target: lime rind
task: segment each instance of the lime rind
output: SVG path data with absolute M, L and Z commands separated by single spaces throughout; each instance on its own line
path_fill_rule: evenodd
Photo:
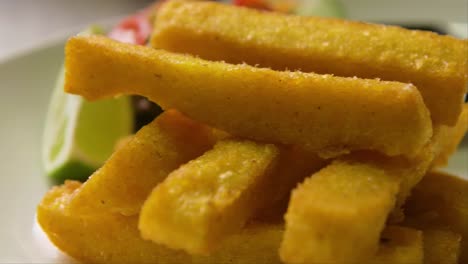
M 88 28 L 81 32 L 77 34 L 81 36 L 92 35 L 101 35 L 105 33 L 105 31 L 101 26 L 97 25 L 90 25 Z
M 77 118 L 77 126 L 75 127 L 74 140 L 75 145 L 73 149 L 72 155 L 87 164 L 95 166 L 100 166 L 113 152 L 116 141 L 122 137 L 132 133 L 133 127 L 133 112 L 130 98 L 122 95 L 121 97 L 93 102 L 84 101 L 80 96 L 81 110 Z
M 71 144 L 73 135 L 73 128 L 69 125 L 73 123 L 69 119 L 74 117 L 66 117 L 66 112 L 71 112 L 67 109 L 71 107 L 68 105 L 71 101 L 68 94 L 63 91 L 64 75 L 64 70 L 63 66 L 59 73 L 53 93 L 46 118 L 46 124 L 44 132 L 43 145 L 42 152 L 43 162 L 46 172 L 48 173 L 56 169 L 60 163 L 64 163 L 70 156 L 71 150 Z
M 91 173 L 101 166 L 112 153 L 117 140 L 132 133 L 133 127 L 133 113 L 131 106 L 130 98 L 124 97 L 95 102 L 88 102 L 78 96 L 63 93 L 64 97 L 59 98 L 65 102 L 65 107 L 58 114 L 52 112 L 53 117 L 46 122 L 56 122 L 57 128 L 52 131 L 46 129 L 44 143 L 44 161 L 46 173 L 56 181 L 61 182 L 65 179 L 85 180 Z M 50 125 L 46 127 L 54 127 L 54 125 Z
M 79 109 L 82 99 L 76 96 L 66 94 L 62 89 L 64 84 L 59 81 L 53 95 L 50 108 L 47 116 L 43 142 L 43 162 L 46 172 L 50 177 L 55 178 L 57 173 L 61 172 L 60 168 L 64 166 L 66 163 L 77 159 L 74 154 L 74 150 L 75 146 L 74 142 L 75 134 L 75 128 L 79 113 Z M 63 76 L 63 72 L 59 75 Z M 63 77 L 59 77 L 60 81 Z
M 85 180 L 90 173 L 100 167 L 113 152 L 115 143 L 121 138 L 132 133 L 133 127 L 133 112 L 130 97 L 123 97 L 93 102 L 89 102 L 78 96 L 64 93 L 63 88 L 63 79 L 64 71 L 62 70 L 56 85 L 47 116 L 43 142 L 43 163 L 47 174 L 56 181 L 65 178 Z
M 52 170 L 48 173 L 49 178 L 56 184 L 62 184 L 66 180 L 70 180 L 85 181 L 89 175 L 91 175 L 97 168 L 89 166 L 79 161 L 72 161 L 74 160 L 61 164 L 57 167 Z
M 85 180 L 94 171 L 101 166 L 114 150 L 114 145 L 119 139 L 132 133 L 133 127 L 133 111 L 130 97 L 123 97 L 93 102 L 89 102 L 78 96 L 65 93 L 63 89 L 65 74 L 65 70 L 63 66 L 57 79 L 47 114 L 43 138 L 42 157 L 45 171 L 50 178 L 56 182 L 62 182 L 66 179 Z M 94 26 L 80 34 L 97 34 L 102 33 L 102 28 Z

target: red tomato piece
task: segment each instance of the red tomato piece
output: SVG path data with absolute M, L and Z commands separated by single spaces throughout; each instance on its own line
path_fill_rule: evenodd
M 235 5 L 258 9 L 263 10 L 272 10 L 271 8 L 266 1 L 262 0 L 233 0 L 233 4 Z
M 146 44 L 147 40 L 152 32 L 152 26 L 150 23 L 148 15 L 149 15 L 148 10 L 144 10 L 136 14 L 128 17 L 127 17 L 109 32 L 108 36 L 118 41 L 134 44 L 142 45 Z

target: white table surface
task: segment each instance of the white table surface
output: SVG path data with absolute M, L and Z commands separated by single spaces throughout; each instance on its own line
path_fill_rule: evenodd
M 69 34 L 71 29 L 76 30 L 89 24 L 130 13 L 147 5 L 152 0 L 0 0 L 0 60 L 5 59 L 44 42 L 48 40 Z M 462 0 L 340 0 L 346 6 L 347 14 L 351 18 L 374 21 L 396 22 L 400 21 L 411 22 L 446 21 L 462 23 L 468 23 L 468 0 Z M 464 26 L 460 30 L 464 35 L 468 29 Z M 315 0 L 302 0 L 306 1 L 317 1 Z
M 153 1 L 150 0 L 0 0 L 0 60 L 5 59 L 21 52 L 42 44 L 46 41 L 62 37 L 88 25 L 115 17 L 120 17 L 144 7 Z

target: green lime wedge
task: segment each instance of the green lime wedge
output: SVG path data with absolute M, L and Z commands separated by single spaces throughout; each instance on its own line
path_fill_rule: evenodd
M 342 5 L 339 0 L 300 0 L 295 13 L 299 15 L 308 16 L 334 17 L 345 17 L 344 9 Z
M 133 128 L 133 112 L 130 97 L 122 97 L 94 102 L 89 102 L 78 96 L 68 94 L 63 91 L 65 69 L 61 69 L 52 96 L 47 115 L 43 140 L 42 151 L 43 162 L 46 174 L 55 182 L 62 182 L 67 179 L 71 179 L 84 181 L 93 172 L 103 164 L 113 151 L 116 142 L 121 138 L 130 134 Z M 101 33 L 99 28 L 93 27 L 81 34 Z

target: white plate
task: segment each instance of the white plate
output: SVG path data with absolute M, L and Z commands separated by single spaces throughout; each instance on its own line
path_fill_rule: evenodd
M 21 56 L 11 59 L 0 64 L 0 143 L 0 176 L 0 263 L 63 263 L 66 259 L 54 249 L 47 240 L 41 238 L 35 219 L 35 208 L 43 195 L 49 187 L 43 172 L 40 161 L 40 148 L 44 119 L 52 87 L 63 58 L 63 40 L 42 48 L 35 49 Z
M 59 68 L 62 63 L 63 55 L 63 40 L 53 43 L 0 63 L 0 188 L 0 263 L 70 263 L 71 259 L 65 256 L 53 247 L 36 224 L 35 215 L 36 206 L 49 187 L 42 169 L 40 161 L 40 148 L 44 119 L 50 94 Z M 447 170 L 468 178 L 468 137 L 462 147 L 452 159 Z

